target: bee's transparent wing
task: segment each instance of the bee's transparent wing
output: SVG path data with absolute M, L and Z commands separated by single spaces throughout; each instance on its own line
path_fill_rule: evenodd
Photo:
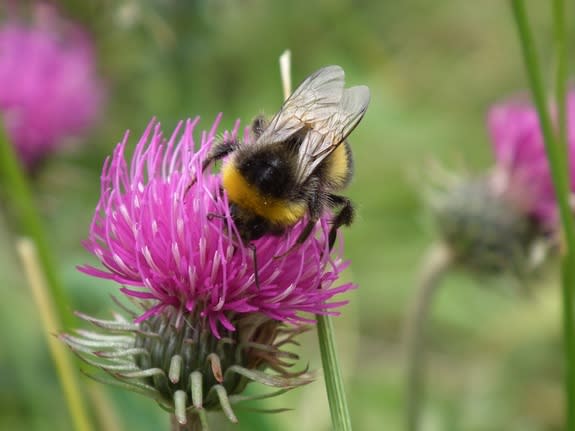
M 324 129 L 337 110 L 343 95 L 344 79 L 344 70 L 339 66 L 334 65 L 322 68 L 306 78 L 284 103 L 279 111 L 272 119 L 259 139 L 260 142 L 274 143 L 284 141 L 305 127 L 313 129 Z
M 333 109 L 323 121 L 313 126 L 305 136 L 299 148 L 297 174 L 297 181 L 300 185 L 310 176 L 320 163 L 344 141 L 362 119 L 367 109 L 370 99 L 370 92 L 367 86 L 357 86 L 344 90 L 340 101 L 335 110 Z

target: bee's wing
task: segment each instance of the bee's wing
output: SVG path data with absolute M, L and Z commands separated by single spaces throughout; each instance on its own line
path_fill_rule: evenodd
M 357 86 L 344 90 L 340 101 L 336 108 L 332 108 L 327 118 L 314 125 L 305 136 L 299 148 L 298 156 L 297 179 L 298 184 L 302 183 L 310 176 L 320 163 L 340 145 L 359 123 L 364 116 L 370 100 L 370 92 L 367 86 Z
M 334 65 L 322 68 L 306 78 L 284 103 L 279 111 L 272 119 L 259 139 L 260 142 L 279 142 L 284 141 L 305 127 L 316 129 L 324 129 L 337 110 L 343 95 L 344 79 L 344 70 L 339 66 Z

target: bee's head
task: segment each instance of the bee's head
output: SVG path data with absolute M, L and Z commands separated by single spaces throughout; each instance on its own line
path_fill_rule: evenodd
M 255 189 L 258 193 L 268 196 L 284 197 L 284 195 L 294 187 L 294 165 L 293 154 L 283 148 L 269 146 L 265 147 L 257 147 L 253 150 L 240 153 L 234 161 L 234 166 L 238 173 L 247 184 L 251 188 Z
M 247 243 L 253 240 L 256 240 L 267 234 L 271 234 L 276 235 L 280 233 L 275 225 L 269 221 L 253 212 L 233 203 L 230 203 L 230 211 L 236 227 L 243 241 Z

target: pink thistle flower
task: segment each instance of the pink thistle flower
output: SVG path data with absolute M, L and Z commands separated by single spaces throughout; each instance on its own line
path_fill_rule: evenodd
M 27 168 L 31 169 L 64 143 L 65 138 L 81 134 L 95 121 L 101 105 L 103 92 L 102 84 L 96 75 L 93 48 L 87 35 L 80 29 L 58 17 L 53 9 L 40 5 L 35 10 L 38 16 L 32 26 L 12 17 L 0 25 L 0 115 L 21 159 Z
M 545 151 L 544 141 L 535 107 L 526 101 L 512 100 L 495 105 L 489 110 L 487 122 L 496 159 L 496 166 L 502 176 L 519 188 L 524 204 L 530 208 L 530 214 L 535 217 L 538 222 L 549 227 L 555 226 L 557 219 L 557 210 L 553 186 Z M 568 120 L 569 165 L 575 168 L 575 154 L 571 148 L 575 138 L 575 128 L 571 127 L 575 119 L 575 93 L 571 93 L 568 98 Z M 572 174 L 571 185 L 575 188 L 575 176 Z
M 350 283 L 332 287 L 347 264 L 339 257 L 332 258 L 328 249 L 328 218 L 323 216 L 309 240 L 283 257 L 303 229 L 306 221 L 301 221 L 282 237 L 266 236 L 254 242 L 257 252 L 259 286 L 256 287 L 252 251 L 243 245 L 232 221 L 226 196 L 222 190 L 220 175 L 201 171 L 201 166 L 214 139 L 220 119 L 219 117 L 208 132 L 202 132 L 198 149 L 193 134 L 199 118 L 180 123 L 168 139 L 164 138 L 159 123 L 152 121 L 140 139 L 129 162 L 125 158 L 128 134 L 119 144 L 103 167 L 101 195 L 85 246 L 99 259 L 105 270 L 85 265 L 79 269 L 92 276 L 113 280 L 123 285 L 121 290 L 126 296 L 152 301 L 153 305 L 135 320 L 140 323 L 171 308 L 190 315 L 199 315 L 217 338 L 221 330 L 234 331 L 236 317 L 250 313 L 260 314 L 279 322 L 300 323 L 313 321 L 310 314 L 338 314 L 333 310 L 348 301 L 333 301 L 335 296 L 352 288 Z
M 523 280 L 539 271 L 549 256 L 559 250 L 556 200 L 537 112 L 533 105 L 524 99 L 515 98 L 495 105 L 488 112 L 487 123 L 496 160 L 493 168 L 485 175 L 469 178 L 449 178 L 432 196 L 431 205 L 436 217 L 443 241 L 449 246 L 456 261 L 481 274 L 511 273 Z M 575 167 L 575 154 L 571 148 L 575 140 L 575 129 L 571 127 L 575 117 L 575 91 L 568 96 L 568 127 L 569 161 L 570 167 Z M 575 176 L 571 176 L 571 186 L 575 188 Z

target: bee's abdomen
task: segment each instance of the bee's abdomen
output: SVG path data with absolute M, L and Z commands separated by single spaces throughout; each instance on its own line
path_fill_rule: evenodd
M 284 197 L 285 190 L 274 189 L 274 179 L 269 176 L 273 174 L 274 168 L 263 166 L 259 176 L 253 176 L 251 170 L 247 176 L 236 163 L 227 162 L 222 169 L 222 184 L 227 193 L 229 201 L 244 209 L 252 212 L 276 225 L 283 226 L 289 226 L 294 224 L 305 215 L 307 207 L 304 200 L 295 200 Z M 274 190 L 270 193 L 266 193 L 265 190 Z M 287 184 L 286 182 L 280 184 Z
M 348 143 L 344 142 L 333 151 L 325 161 L 322 174 L 329 185 L 331 190 L 336 191 L 343 189 L 350 182 L 353 172 L 353 166 L 352 155 Z

